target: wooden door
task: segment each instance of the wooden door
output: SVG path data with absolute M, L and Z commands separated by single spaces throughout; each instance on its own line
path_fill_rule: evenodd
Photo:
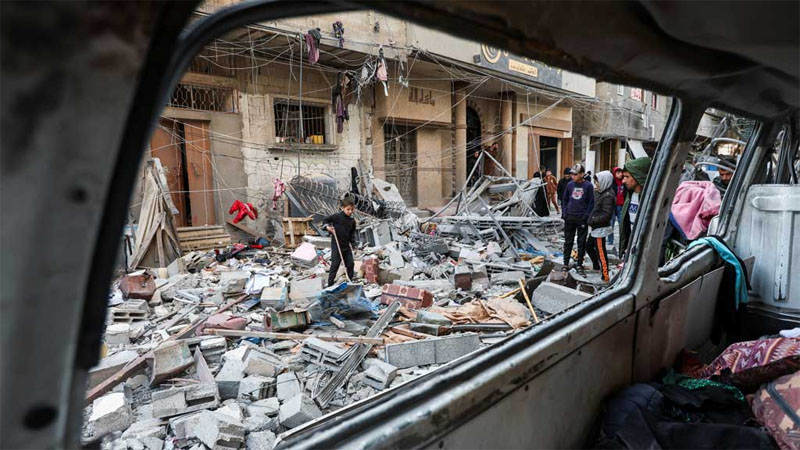
M 574 153 L 573 142 L 573 138 L 565 138 L 561 140 L 561 162 L 560 173 L 564 173 L 563 172 L 565 168 L 573 166 L 574 162 L 573 151 Z
M 214 197 L 213 170 L 210 149 L 210 140 L 208 134 L 208 122 L 203 121 L 183 120 L 185 140 L 186 170 L 188 185 L 191 219 L 191 226 L 199 226 L 216 224 Z
M 171 194 L 173 202 L 180 213 L 173 217 L 176 227 L 188 226 L 187 203 L 185 191 L 187 190 L 183 175 L 184 168 L 182 150 L 183 132 L 179 124 L 171 120 L 161 119 L 154 132 L 150 142 L 151 156 L 160 159 L 167 181 L 167 187 Z

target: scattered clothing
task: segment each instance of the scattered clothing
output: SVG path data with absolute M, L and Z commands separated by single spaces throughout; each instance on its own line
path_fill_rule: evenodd
M 755 394 L 752 401 L 752 410 L 757 420 L 766 427 L 769 433 L 783 450 L 795 450 L 800 449 L 800 396 L 800 370 L 792 374 L 783 376 L 764 384 Z
M 675 226 L 686 239 L 693 240 L 706 234 L 711 219 L 719 213 L 721 201 L 720 194 L 711 182 L 703 181 L 688 181 L 678 186 L 671 208 L 671 218 Z
M 244 219 L 245 217 L 249 217 L 251 220 L 255 220 L 258 216 L 256 208 L 250 203 L 241 202 L 240 200 L 235 200 L 231 206 L 229 210 L 229 214 L 233 214 L 236 213 L 236 217 L 233 219 L 233 223 L 238 223 Z
M 346 120 L 349 120 L 349 113 L 347 105 L 346 96 L 348 92 L 348 88 L 350 81 L 350 77 L 344 72 L 340 72 L 337 77 L 337 81 L 332 90 L 332 98 L 334 105 L 336 117 L 337 133 L 341 134 L 343 131 L 343 125 Z
M 733 267 L 736 273 L 735 282 L 735 307 L 737 310 L 739 305 L 748 301 L 748 292 L 749 282 L 746 271 L 746 267 L 741 259 L 719 238 L 715 236 L 711 236 L 698 239 L 690 243 L 688 248 L 704 244 L 709 246 L 715 250 L 723 260 L 727 264 Z

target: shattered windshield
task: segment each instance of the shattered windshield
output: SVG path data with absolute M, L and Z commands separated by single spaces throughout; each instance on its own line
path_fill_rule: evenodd
M 289 19 L 241 27 L 209 42 L 194 59 L 172 92 L 150 139 L 130 207 L 116 277 L 110 289 L 101 363 L 89 372 L 84 442 L 101 441 L 107 446 L 136 441 L 146 448 L 252 447 L 270 449 L 278 434 L 420 376 L 532 326 L 538 326 L 614 285 L 621 268 L 649 168 L 673 99 L 639 88 L 610 84 L 370 11 Z M 197 12 L 198 19 L 231 2 L 205 2 Z

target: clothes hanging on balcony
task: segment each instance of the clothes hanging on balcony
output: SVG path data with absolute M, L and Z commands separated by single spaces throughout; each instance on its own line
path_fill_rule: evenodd
M 347 107 L 346 96 L 350 79 L 346 72 L 340 72 L 337 77 L 337 81 L 332 90 L 332 99 L 335 108 L 337 128 L 337 133 L 343 133 L 343 124 L 345 120 L 349 120 L 349 113 Z
M 344 40 L 343 36 L 344 32 L 344 28 L 342 23 L 341 21 L 337 21 L 333 23 L 333 31 L 334 35 L 338 40 L 339 47 L 342 48 L 344 47 Z
M 304 35 L 305 42 L 308 50 L 308 62 L 313 65 L 317 63 L 319 59 L 319 47 L 321 36 L 319 29 L 309 29 L 308 33 Z

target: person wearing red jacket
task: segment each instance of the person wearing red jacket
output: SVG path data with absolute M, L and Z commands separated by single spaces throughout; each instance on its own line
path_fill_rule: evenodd
M 614 226 L 615 222 L 621 223 L 622 209 L 625 199 L 627 189 L 623 181 L 623 170 L 619 167 L 615 167 L 611 170 L 614 176 L 613 185 L 616 189 L 616 206 L 611 221 L 611 233 L 608 238 L 609 245 L 614 246 Z

